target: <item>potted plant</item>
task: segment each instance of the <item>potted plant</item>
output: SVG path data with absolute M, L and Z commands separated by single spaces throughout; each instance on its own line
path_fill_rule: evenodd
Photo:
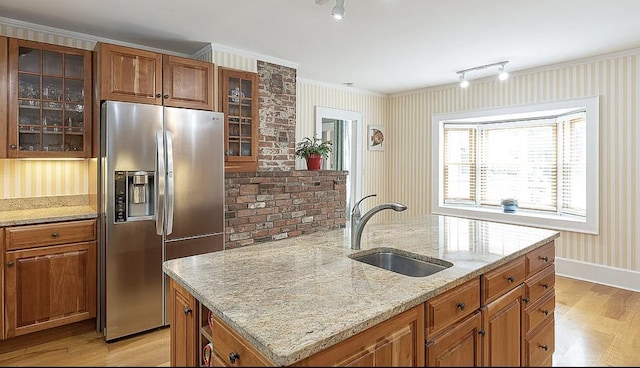
M 332 143 L 329 141 L 324 141 L 314 135 L 313 138 L 306 137 L 296 145 L 295 156 L 306 159 L 307 166 L 308 170 L 320 170 L 322 158 L 328 158 L 329 153 L 332 151 Z
M 506 213 L 512 213 L 516 212 L 516 208 L 518 207 L 518 203 L 516 199 L 511 198 L 501 199 L 501 204 L 503 208 L 503 212 Z

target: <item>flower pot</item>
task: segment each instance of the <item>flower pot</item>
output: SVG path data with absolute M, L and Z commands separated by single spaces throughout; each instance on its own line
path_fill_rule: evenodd
M 308 170 L 320 170 L 321 166 L 321 164 L 322 156 L 318 154 L 310 154 L 306 159 L 307 166 Z

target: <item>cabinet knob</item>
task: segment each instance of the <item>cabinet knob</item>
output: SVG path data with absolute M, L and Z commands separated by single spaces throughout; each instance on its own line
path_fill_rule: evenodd
M 548 315 L 549 313 L 549 311 L 545 309 L 543 310 L 540 311 L 545 315 Z
M 15 144 L 11 144 L 10 147 L 11 150 L 16 150 L 17 146 Z
M 545 256 L 546 257 L 539 256 L 539 259 L 545 262 L 545 263 L 549 261 L 549 258 Z
M 506 278 L 508 279 L 507 280 L 511 283 L 513 283 L 515 279 L 513 278 L 515 277 L 510 276 Z
M 8 267 L 12 267 L 14 264 L 14 262 L 13 261 L 9 261 L 7 264 Z
M 524 303 L 528 303 L 529 302 L 529 298 L 526 297 L 522 298 L 522 299 Z
M 191 313 L 192 311 L 192 309 L 188 307 L 185 307 L 184 310 L 185 315 L 187 315 Z
M 542 284 L 541 283 L 541 287 L 545 288 L 543 289 L 548 289 L 548 284 L 546 283 Z
M 170 96 L 167 94 L 163 95 L 164 100 L 165 99 L 168 99 Z
M 457 308 L 461 310 L 461 311 L 465 309 L 465 303 L 458 303 L 457 306 Z
M 234 352 L 230 352 L 229 355 L 229 359 L 232 364 L 236 363 L 235 362 L 235 361 L 240 359 L 240 355 L 239 354 Z
M 158 93 L 154 96 L 157 98 L 161 98 L 162 96 L 162 94 Z
M 481 336 L 485 336 L 486 333 L 485 330 L 481 329 L 478 331 L 478 334 Z
M 54 238 L 56 238 L 60 235 L 56 232 L 54 232 L 50 235 Z
M 539 345 L 540 348 L 546 351 L 548 350 L 548 345 Z

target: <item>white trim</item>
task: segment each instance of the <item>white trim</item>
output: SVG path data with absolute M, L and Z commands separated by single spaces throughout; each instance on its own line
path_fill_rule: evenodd
M 210 54 L 212 61 L 213 59 L 213 48 L 211 43 L 209 43 L 204 46 L 190 55 L 193 59 L 198 59 L 202 56 L 208 53 Z
M 432 181 L 434 190 L 432 190 L 432 213 L 501 222 L 592 234 L 598 234 L 599 228 L 599 96 L 561 100 L 542 103 L 511 106 L 502 108 L 492 108 L 441 114 L 434 114 L 431 118 L 432 144 Z M 587 145 L 586 190 L 587 196 L 586 211 L 587 215 L 585 222 L 578 222 L 569 218 L 565 219 L 559 216 L 551 219 L 538 215 L 527 215 L 525 211 L 514 214 L 507 214 L 475 208 L 466 208 L 451 206 L 444 206 L 443 201 L 443 189 L 440 183 L 443 174 L 443 167 L 440 163 L 444 148 L 439 144 L 443 139 L 443 122 L 464 121 L 469 119 L 490 116 L 516 114 L 570 108 L 574 107 L 586 107 L 587 131 Z
M 315 133 L 317 137 L 322 137 L 322 118 L 330 118 L 340 120 L 347 120 L 356 121 L 356 144 L 354 148 L 355 152 L 352 152 L 356 157 L 355 167 L 349 174 L 354 186 L 354 196 L 351 200 L 355 201 L 362 196 L 363 161 L 364 151 L 364 141 L 366 138 L 364 131 L 363 113 L 359 112 L 326 107 L 319 106 L 315 106 Z
M 640 292 L 640 272 L 579 261 L 563 258 L 555 257 L 556 274 L 562 276 L 604 285 L 611 286 L 631 291 Z
M 0 17 L 0 24 L 1 24 L 11 27 L 16 27 L 32 31 L 46 33 L 46 34 L 55 36 L 75 39 L 80 41 L 92 43 L 101 42 L 113 44 L 140 49 L 160 53 L 177 56 L 190 58 L 189 54 L 175 52 L 173 51 L 155 48 L 111 39 L 88 34 L 71 31 L 42 25 L 3 17 Z
M 215 50 L 243 57 L 252 58 L 258 60 L 296 69 L 298 68 L 299 64 L 294 62 L 279 58 L 249 51 L 228 46 L 215 43 L 210 44 L 215 52 Z
M 312 85 L 329 88 L 335 89 L 348 92 L 361 93 L 374 96 L 384 97 L 388 97 L 390 95 L 382 93 L 363 89 L 361 89 L 347 86 L 339 84 L 336 84 L 325 82 L 298 77 L 297 78 L 297 83 L 301 82 Z

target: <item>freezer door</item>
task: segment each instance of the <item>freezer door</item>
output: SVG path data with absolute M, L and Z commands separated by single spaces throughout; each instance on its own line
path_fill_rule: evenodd
M 205 235 L 222 233 L 224 228 L 224 145 L 223 114 L 214 112 L 164 107 L 164 113 L 167 142 L 167 169 L 166 220 L 166 240 L 171 241 Z

